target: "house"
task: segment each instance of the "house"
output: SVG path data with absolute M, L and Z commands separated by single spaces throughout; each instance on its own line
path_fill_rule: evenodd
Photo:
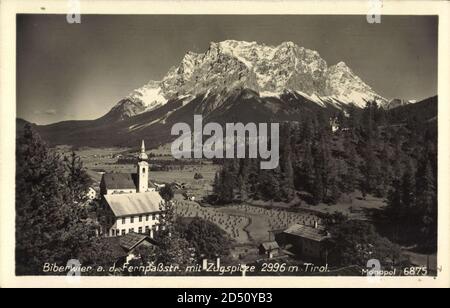
M 185 199 L 186 200 L 190 201 L 194 201 L 196 200 L 195 196 L 186 192 L 183 194 L 183 195 Z
M 158 192 L 160 190 L 165 187 L 166 187 L 166 184 L 162 184 L 154 183 L 153 184 Z
M 330 118 L 330 126 L 333 133 L 334 133 L 338 131 L 340 127 L 339 128 L 338 118 L 336 117 L 332 117 L 334 118 Z
M 97 197 L 97 193 L 95 189 L 93 187 L 89 187 L 88 191 L 86 195 L 88 199 L 89 200 L 93 200 Z
M 262 255 L 264 255 L 271 259 L 280 255 L 280 248 L 277 242 L 275 241 L 271 241 L 273 242 L 266 242 L 262 243 L 259 247 L 259 253 Z
M 128 262 L 133 259 L 139 256 L 137 252 L 138 248 L 145 247 L 143 248 L 148 248 L 156 246 L 157 244 L 153 239 L 148 236 L 141 234 L 133 233 L 129 233 L 124 236 L 119 238 L 119 243 L 120 245 L 128 255 L 126 262 Z
M 326 240 L 330 238 L 330 235 L 323 226 L 319 226 L 315 221 L 313 226 L 310 226 L 298 224 L 294 224 L 282 232 L 275 235 L 276 241 L 282 246 L 287 247 L 291 247 L 293 252 L 302 259 L 319 260 L 325 260 L 327 257 L 327 253 Z
M 133 233 L 144 234 L 153 237 L 158 228 L 160 218 L 163 213 L 162 209 L 164 205 L 163 200 L 159 194 L 153 187 L 149 187 L 149 170 L 147 161 L 148 157 L 145 151 L 145 145 L 142 141 L 141 151 L 137 168 L 137 173 L 133 174 L 121 173 L 109 173 L 103 175 L 101 183 L 102 207 L 99 220 L 101 225 L 100 235 L 112 237 L 123 236 L 129 233 Z
M 183 190 L 186 189 L 186 184 L 184 183 L 173 182 L 171 185 L 173 189 L 179 190 Z
M 145 235 L 134 233 L 129 233 L 122 237 L 114 237 L 104 238 L 103 240 L 107 242 L 108 246 L 111 250 L 116 261 L 116 265 L 121 265 L 125 264 L 138 257 L 139 257 L 137 252 L 139 248 L 144 247 L 148 247 L 148 248 L 156 246 L 157 244 L 154 240 L 149 237 Z

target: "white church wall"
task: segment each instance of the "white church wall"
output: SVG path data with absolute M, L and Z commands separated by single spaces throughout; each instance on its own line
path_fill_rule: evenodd
M 135 215 L 127 217 L 121 218 L 117 218 L 115 224 L 111 227 L 109 233 L 112 237 L 114 233 L 116 236 L 120 235 L 120 236 L 128 233 L 132 230 L 131 232 L 140 233 L 146 233 L 146 226 L 150 232 L 154 228 L 158 231 L 157 226 L 159 222 L 159 214 L 144 214 L 142 215 Z M 140 216 L 143 218 L 140 221 Z M 115 230 L 114 232 L 111 230 Z

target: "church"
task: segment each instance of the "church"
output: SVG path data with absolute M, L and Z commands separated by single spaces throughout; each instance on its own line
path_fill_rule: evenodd
M 163 200 L 160 195 L 156 190 L 153 184 L 149 183 L 149 170 L 148 157 L 146 153 L 144 140 L 142 142 L 141 149 L 138 158 L 137 169 L 137 173 L 107 173 L 103 175 L 100 185 L 100 192 L 102 196 L 102 212 L 100 220 L 101 227 L 100 234 L 106 237 L 112 237 L 123 236 L 129 233 L 145 234 L 153 238 L 154 234 L 158 229 L 159 219 L 162 212 Z

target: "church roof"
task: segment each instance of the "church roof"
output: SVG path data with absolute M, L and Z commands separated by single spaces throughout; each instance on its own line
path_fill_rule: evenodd
M 137 215 L 157 212 L 161 212 L 160 206 L 163 200 L 158 192 L 153 191 L 153 192 L 136 193 L 124 194 L 119 194 L 105 195 L 104 198 L 109 205 L 115 216 L 119 217 Z
M 103 179 L 106 189 L 136 189 L 137 187 L 137 174 L 135 173 L 107 173 L 103 175 Z
M 102 180 L 105 184 L 105 188 L 109 190 L 134 189 L 137 189 L 138 185 L 138 175 L 135 173 L 105 173 Z M 147 187 L 152 188 L 156 187 L 150 180 Z

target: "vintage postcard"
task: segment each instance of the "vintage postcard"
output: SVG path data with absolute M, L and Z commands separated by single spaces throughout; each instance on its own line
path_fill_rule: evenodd
M 1 258 L 0 283 L 2 287 L 99 287 L 293 287 L 449 287 L 449 95 L 448 2 L 442 1 L 160 1 L 19 1 L 1 1 L 1 179 Z M 243 295 L 234 301 L 268 301 L 267 295 Z

